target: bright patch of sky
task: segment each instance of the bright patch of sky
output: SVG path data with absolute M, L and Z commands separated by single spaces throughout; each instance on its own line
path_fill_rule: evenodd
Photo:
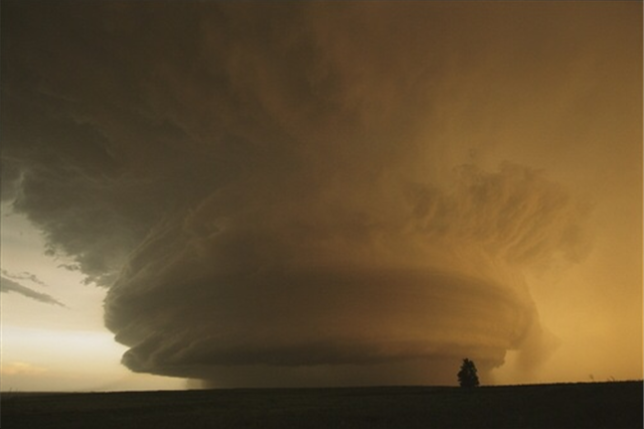
M 1 209 L 2 221 L 0 230 L 2 247 L 1 266 L 5 277 L 34 277 L 13 280 L 35 291 L 49 295 L 63 303 L 65 307 L 44 303 L 14 292 L 0 294 L 2 345 L 2 359 L 0 363 L 1 391 L 62 391 L 180 389 L 185 387 L 185 380 L 132 373 L 120 364 L 120 358 L 127 348 L 114 341 L 113 336 L 103 325 L 103 309 L 104 289 L 82 283 L 83 277 L 79 272 L 69 270 L 60 266 L 71 262 L 46 255 L 44 241 L 40 234 L 25 217 L 11 212 L 10 208 L 3 204 Z

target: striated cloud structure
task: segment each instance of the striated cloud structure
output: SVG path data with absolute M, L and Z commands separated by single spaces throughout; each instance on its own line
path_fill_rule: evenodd
M 527 356 L 547 355 L 551 335 L 544 330 L 524 278 L 526 272 L 582 260 L 588 251 L 587 205 L 545 171 L 503 155 L 493 135 L 505 128 L 514 146 L 541 147 L 519 126 L 536 117 L 553 133 L 569 103 L 598 81 L 588 74 L 577 74 L 596 53 L 579 52 L 577 43 L 585 37 L 602 38 L 613 26 L 600 24 L 596 9 L 604 6 L 603 21 L 629 16 L 629 5 L 469 4 L 382 2 L 367 3 L 233 2 L 4 2 L 2 15 L 3 197 L 43 231 L 51 252 L 71 255 L 89 281 L 106 287 L 105 324 L 128 348 L 122 362 L 134 371 L 201 379 L 214 386 L 453 383 L 462 357 L 474 359 L 483 374 L 503 364 L 507 350 L 520 350 Z M 597 56 L 610 51 L 610 45 L 599 45 Z M 579 22 L 576 33 L 569 30 L 569 19 Z
M 386 196 L 379 185 L 359 204 L 342 200 L 342 193 L 333 192 L 326 202 L 319 194 L 279 202 L 254 195 L 254 188 L 236 189 L 229 198 L 250 194 L 249 203 L 237 205 L 222 192 L 208 199 L 184 217 L 165 221 L 132 253 L 118 281 L 110 289 L 106 303 L 106 322 L 118 341 L 131 347 L 123 361 L 130 369 L 188 377 L 218 379 L 216 370 L 230 378 L 231 366 L 245 380 L 242 369 L 265 368 L 262 384 L 307 383 L 309 372 L 340 370 L 347 374 L 347 383 L 377 382 L 400 372 L 400 364 L 454 366 L 465 355 L 473 357 L 484 370 L 502 364 L 506 349 L 519 349 L 529 339 L 540 348 L 542 335 L 537 314 L 521 275 L 521 269 L 553 257 L 555 250 L 574 258 L 578 255 L 580 211 L 559 187 L 522 168 L 510 165 L 495 175 L 469 171 L 463 183 L 450 196 L 417 184 Z M 421 378 L 448 384 L 454 375 L 449 371 L 437 371 Z M 401 380 L 410 384 L 418 374 L 405 374 Z M 294 368 L 293 380 L 283 372 L 285 366 Z M 393 208 L 379 210 L 390 202 Z M 281 369 L 270 378 L 275 366 Z

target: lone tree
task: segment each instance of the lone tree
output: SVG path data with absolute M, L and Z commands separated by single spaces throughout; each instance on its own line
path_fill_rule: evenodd
M 479 381 L 476 367 L 473 361 L 465 358 L 458 374 L 459 383 L 461 387 L 479 387 Z

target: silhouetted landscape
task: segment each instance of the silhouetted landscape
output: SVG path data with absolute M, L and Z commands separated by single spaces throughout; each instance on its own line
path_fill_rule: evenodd
M 643 381 L 618 382 L 478 387 L 469 389 L 456 387 L 374 387 L 352 388 L 190 390 L 179 391 L 87 393 L 2 393 L 2 428 L 174 428 L 179 427 L 204 428 L 493 428 L 641 428 L 643 424 Z

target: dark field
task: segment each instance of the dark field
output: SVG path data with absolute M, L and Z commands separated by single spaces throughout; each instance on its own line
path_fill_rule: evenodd
M 391 428 L 643 428 L 643 385 L 641 381 L 630 382 L 591 383 L 487 387 L 468 389 L 453 387 L 393 387 L 302 389 L 258 389 L 52 394 L 4 393 L 2 399 L 2 428 L 141 428 Z

